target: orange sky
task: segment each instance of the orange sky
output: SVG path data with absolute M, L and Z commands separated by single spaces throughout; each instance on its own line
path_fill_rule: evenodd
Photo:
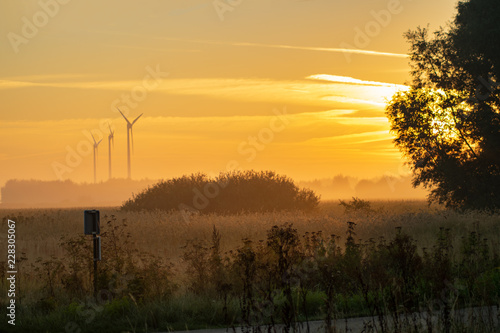
M 108 122 L 115 131 L 115 145 L 112 153 L 114 177 L 126 177 L 126 124 L 116 110 L 119 106 L 130 119 L 145 113 L 134 126 L 135 151 L 132 160 L 132 178 L 165 178 L 200 171 L 212 174 L 237 166 L 244 169 L 272 169 L 303 181 L 341 174 L 365 178 L 408 172 L 402 165 L 401 154 L 392 146 L 388 123 L 384 115 L 384 102 L 408 80 L 407 44 L 401 35 L 409 29 L 430 23 L 433 30 L 454 16 L 455 0 L 378 0 L 374 1 L 290 0 L 207 0 L 85 1 L 67 0 L 3 1 L 0 17 L 2 34 L 0 52 L 0 187 L 9 179 L 67 179 L 92 182 L 93 174 L 89 132 L 104 139 L 98 150 L 98 181 L 108 178 Z

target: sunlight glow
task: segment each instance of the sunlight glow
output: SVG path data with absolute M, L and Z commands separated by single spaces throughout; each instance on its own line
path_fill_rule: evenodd
M 134 128 L 133 178 L 167 178 L 193 172 L 219 172 L 230 160 L 238 160 L 245 169 L 276 170 L 293 178 L 306 180 L 343 173 L 355 177 L 374 177 L 390 172 L 396 173 L 403 160 L 395 155 L 384 108 L 395 92 L 408 89 L 403 83 L 409 80 L 408 46 L 401 34 L 416 24 L 429 23 L 439 27 L 456 7 L 447 0 L 425 4 L 405 3 L 404 8 L 388 25 L 381 24 L 368 13 L 385 11 L 387 3 L 367 2 L 357 4 L 335 1 L 246 1 L 235 7 L 236 1 L 213 1 L 228 9 L 221 20 L 211 1 L 126 1 L 117 2 L 81 1 L 62 6 L 62 1 L 49 1 L 55 8 L 37 0 L 6 1 L 0 17 L 6 36 L 0 55 L 2 66 L 0 73 L 0 187 L 10 179 L 59 179 L 52 166 L 56 162 L 67 167 L 63 178 L 78 182 L 93 181 L 92 134 L 103 139 L 98 155 L 97 181 L 108 179 L 108 120 L 115 133 L 115 146 L 111 157 L 114 177 L 125 177 L 127 161 L 127 127 L 117 108 L 134 118 L 144 114 Z M 286 127 L 274 122 L 275 110 L 286 111 Z M 446 131 L 446 119 L 433 125 L 436 131 Z M 376 34 L 365 30 L 373 24 L 381 25 Z M 270 134 L 271 128 L 283 129 Z

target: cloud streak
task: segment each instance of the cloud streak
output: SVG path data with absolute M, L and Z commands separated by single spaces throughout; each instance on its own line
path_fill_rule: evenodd
M 107 33 L 132 36 L 134 37 L 149 38 L 160 40 L 165 40 L 203 44 L 216 45 L 224 45 L 244 47 L 250 47 L 269 48 L 282 49 L 295 50 L 319 52 L 324 52 L 348 54 L 355 54 L 373 56 L 380 56 L 400 58 L 409 58 L 408 54 L 388 52 L 373 50 L 369 50 L 345 48 L 314 47 L 308 46 L 302 46 L 279 44 L 270 44 L 246 42 L 232 42 L 212 40 L 207 40 L 189 39 L 169 37 L 153 36 L 148 36 L 137 34 L 127 34 L 105 31 Z
M 353 145 L 388 141 L 392 140 L 392 137 L 388 130 L 383 130 L 381 131 L 375 131 L 342 135 L 335 136 L 331 136 L 326 138 L 313 138 L 307 141 L 308 144 L 319 143 L 323 144 L 332 145 L 342 143 L 342 145 Z
M 405 86 L 387 83 L 371 81 L 366 81 L 350 77 L 325 74 L 315 74 L 300 80 L 278 80 L 262 78 L 174 78 L 165 80 L 155 89 L 155 93 L 173 96 L 192 96 L 232 102 L 260 102 L 317 107 L 328 109 L 340 109 L 354 107 L 358 110 L 365 109 L 370 106 L 379 109 L 384 107 L 387 100 L 398 90 L 407 88 Z M 50 93 L 57 94 L 57 89 L 92 90 L 101 92 L 108 91 L 111 100 L 121 91 L 130 91 L 133 87 L 142 85 L 141 80 L 105 80 L 101 81 L 91 80 L 75 80 L 71 81 L 63 80 L 56 81 L 57 77 L 52 78 L 48 77 L 27 77 L 26 80 L 0 80 L 0 90 L 36 88 L 55 88 Z M 242 113 L 250 110 L 241 109 Z
M 176 41 L 216 45 L 225 45 L 245 47 L 249 47 L 272 48 L 280 49 L 299 50 L 305 51 L 326 52 L 355 54 L 375 56 L 381 56 L 401 58 L 408 58 L 408 54 L 403 54 L 397 53 L 369 50 L 342 48 L 315 47 L 305 46 L 298 46 L 279 44 L 269 44 L 245 42 L 229 42 L 210 40 L 204 40 L 184 39 L 165 37 L 156 37 L 156 38 L 165 40 Z
M 342 83 L 360 85 L 390 87 L 402 89 L 408 89 L 408 87 L 404 85 L 401 85 L 389 83 L 374 81 L 370 81 L 362 80 L 350 77 L 326 74 L 317 74 L 306 77 L 306 79 L 325 81 L 336 83 Z
M 296 46 L 276 44 L 276 45 L 271 44 L 249 43 L 231 43 L 231 45 L 238 46 L 264 47 L 271 48 L 289 49 L 298 50 L 311 51 L 328 52 L 339 53 L 358 54 L 363 55 L 382 56 L 402 58 L 408 58 L 408 54 L 393 53 L 389 52 L 385 52 L 370 50 L 353 49 L 343 48 L 332 48 L 318 47 Z

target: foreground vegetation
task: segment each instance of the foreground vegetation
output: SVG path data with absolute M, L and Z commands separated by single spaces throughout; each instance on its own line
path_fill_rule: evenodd
M 130 331 L 147 332 L 202 328 L 264 325 L 271 327 L 280 324 L 286 329 L 293 329 L 299 321 L 323 320 L 333 333 L 334 319 L 352 316 L 374 316 L 365 326 L 365 331 L 390 332 L 435 332 L 498 332 L 497 313 L 489 307 L 498 304 L 500 289 L 499 253 L 500 237 L 498 215 L 475 213 L 460 214 L 426 206 L 420 202 L 390 202 L 368 203 L 357 199 L 349 202 L 321 204 L 317 211 L 308 213 L 265 213 L 224 216 L 214 215 L 192 215 L 186 220 L 182 213 L 142 212 L 125 212 L 115 209 L 101 209 L 103 260 L 99 263 L 97 300 L 92 297 L 92 254 L 90 237 L 83 236 L 82 210 L 42 210 L 2 211 L 2 228 L 6 228 L 7 217 L 17 222 L 18 268 L 17 330 L 36 332 L 115 332 Z M 454 316 L 455 309 L 485 306 L 485 315 L 468 317 Z M 5 271 L 2 271 L 2 293 L 6 292 Z M 3 332 L 12 329 L 3 321 L 0 327 Z

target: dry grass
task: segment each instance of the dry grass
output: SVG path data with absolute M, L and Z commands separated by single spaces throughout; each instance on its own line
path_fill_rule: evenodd
M 321 231 L 326 235 L 334 234 L 344 238 L 347 220 L 357 223 L 356 232 L 359 239 L 365 240 L 392 237 L 395 227 L 400 227 L 418 241 L 419 247 L 430 247 L 435 243 L 436 235 L 440 227 L 450 228 L 454 245 L 458 246 L 460 239 L 479 225 L 481 233 L 488 237 L 494 250 L 500 247 L 500 216 L 477 212 L 462 214 L 427 205 L 425 201 L 386 201 L 372 202 L 372 212 L 358 212 L 346 214 L 337 202 L 332 201 L 322 203 L 317 211 L 310 213 L 268 213 L 225 216 L 209 215 L 190 216 L 187 221 L 181 213 L 147 212 L 123 212 L 116 208 L 101 208 L 101 224 L 105 223 L 114 214 L 118 221 L 126 220 L 135 248 L 142 252 L 150 252 L 168 259 L 174 263 L 178 262 L 182 254 L 182 246 L 190 239 L 209 239 L 214 224 L 221 233 L 221 245 L 223 252 L 240 246 L 242 239 L 247 238 L 257 241 L 266 238 L 266 233 L 272 226 L 291 222 L 301 235 L 305 232 Z M 7 231 L 6 218 L 17 221 L 17 256 L 24 252 L 29 262 L 39 257 L 46 259 L 53 255 L 59 257 L 64 254 L 59 245 L 61 237 L 71 238 L 83 233 L 83 209 L 42 209 L 0 210 L 3 232 Z
M 221 253 L 241 248 L 243 239 L 256 241 L 269 239 L 269 231 L 276 225 L 292 224 L 300 239 L 305 233 L 321 231 L 327 240 L 331 234 L 341 236 L 340 247 L 345 243 L 348 220 L 356 223 L 355 231 L 356 245 L 372 239 L 394 240 L 396 227 L 416 240 L 421 259 L 424 248 L 436 246 L 440 228 L 448 229 L 453 245 L 451 263 L 460 264 L 462 258 L 475 260 L 480 257 L 462 255 L 463 237 L 470 237 L 472 230 L 488 240 L 488 247 L 497 259 L 500 252 L 500 216 L 477 212 L 463 214 L 428 205 L 423 201 L 385 201 L 371 202 L 370 208 L 347 213 L 338 202 L 322 202 L 317 210 L 311 213 L 266 213 L 225 216 L 211 215 L 193 215 L 187 219 L 182 213 L 148 212 L 125 212 L 115 208 L 101 208 L 101 231 L 110 230 L 106 222 L 115 218 L 114 226 L 123 241 L 125 233 L 130 233 L 132 242 L 121 242 L 140 253 L 150 253 L 161 259 L 152 266 L 138 257 L 129 275 L 124 269 L 117 272 L 144 279 L 162 281 L 161 286 L 178 285 L 168 297 L 170 308 L 164 306 L 163 299 L 149 296 L 147 306 L 135 307 L 117 291 L 117 299 L 103 305 L 109 312 L 126 303 L 127 313 L 140 323 L 150 316 L 149 309 L 155 309 L 159 317 L 169 319 L 159 326 L 173 323 L 182 329 L 186 323 L 200 324 L 199 314 L 207 315 L 202 324 L 227 323 L 222 300 L 218 301 L 218 316 L 216 321 L 211 297 L 207 306 L 198 307 L 202 299 L 191 292 L 190 286 L 198 274 L 190 274 L 188 269 L 201 260 L 207 264 L 209 257 L 202 255 L 183 261 L 183 254 L 196 248 L 192 243 L 187 249 L 183 248 L 189 240 L 199 239 L 209 248 L 214 225 L 221 236 Z M 40 269 L 43 265 L 37 258 L 48 261 L 53 257 L 61 258 L 66 255 L 61 246 L 61 238 L 76 240 L 83 234 L 83 208 L 69 209 L 42 209 L 0 210 L 1 223 L 0 238 L 6 238 L 7 218 L 16 221 L 16 246 L 18 262 L 22 255 L 29 259 L 17 263 L 19 300 L 27 316 L 33 315 L 32 327 L 38 327 L 37 321 L 43 322 L 40 332 L 51 331 L 53 320 L 62 328 L 68 320 L 79 320 L 81 326 L 85 318 L 78 314 L 68 315 L 74 297 L 83 297 L 91 288 L 90 269 L 83 265 L 76 274 L 84 288 L 84 294 L 64 282 L 72 282 L 69 270 L 53 279 L 57 290 L 53 293 L 47 288 L 50 275 Z M 470 292 L 460 294 L 465 306 L 490 305 L 489 298 L 480 293 L 483 287 L 494 291 L 499 281 L 492 267 L 498 267 L 498 259 L 488 260 L 489 270 L 475 274 L 485 283 L 472 284 Z M 336 282 L 342 283 L 341 277 L 354 281 L 350 267 L 363 267 L 364 279 L 368 282 L 382 270 L 386 270 L 385 262 L 377 267 L 377 256 L 367 258 L 373 265 L 365 265 L 354 256 L 341 255 L 332 264 L 338 274 Z M 237 296 L 230 294 L 230 312 L 238 316 L 243 313 L 237 298 L 241 296 L 240 275 L 233 251 L 233 262 L 219 277 L 229 276 Z M 363 299 L 359 288 L 355 295 L 339 293 L 347 313 L 359 315 L 373 309 L 367 299 Z M 314 315 L 324 314 L 326 301 L 324 290 L 311 288 L 311 305 Z M 109 234 L 104 239 L 102 268 L 114 261 L 112 253 L 106 253 L 104 249 L 109 249 L 113 239 Z M 107 312 L 82 331 L 95 331 L 93 325 L 108 324 Z M 420 285 L 418 291 L 433 301 L 434 291 Z M 420 275 L 424 281 L 431 279 L 425 274 L 430 270 L 435 271 L 432 259 Z M 205 295 L 213 297 L 217 279 L 212 279 Z M 128 295 L 141 295 L 140 289 L 135 289 L 132 283 L 126 286 Z M 173 262 L 173 270 L 163 271 L 158 268 Z M 386 252 L 362 246 L 364 248 L 387 256 Z M 68 264 L 74 256 L 57 261 Z M 46 311 L 56 319 L 44 320 Z M 158 280 L 156 272 L 169 272 Z M 267 265 L 272 256 L 259 259 Z M 376 295 L 386 295 L 378 290 L 373 289 Z M 80 251 L 76 256 L 81 259 L 81 254 L 91 252 Z M 458 284 L 470 281 L 462 277 Z M 92 237 L 87 236 L 89 249 Z M 128 225 L 122 229 L 122 220 Z M 474 276 L 474 271 L 465 277 Z M 204 265 L 203 272 L 210 266 Z M 0 285 L 4 291 L 6 284 Z M 128 323 L 120 323 L 125 328 Z

